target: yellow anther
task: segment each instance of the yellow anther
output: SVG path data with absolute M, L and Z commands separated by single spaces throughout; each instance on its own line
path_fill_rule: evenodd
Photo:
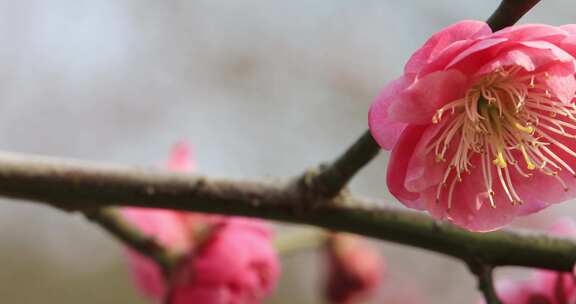
M 533 134 L 535 130 L 534 127 L 530 126 L 523 126 L 517 122 L 515 122 L 514 126 L 519 130 L 525 132 L 529 134 Z
M 498 152 L 496 158 L 493 160 L 493 164 L 500 168 L 506 168 L 507 166 L 507 165 L 506 161 L 502 152 Z
M 521 151 L 525 161 L 529 170 L 534 170 L 536 167 L 534 163 L 533 163 L 528 155 L 526 150 L 524 146 L 525 145 L 520 145 L 520 149 Z

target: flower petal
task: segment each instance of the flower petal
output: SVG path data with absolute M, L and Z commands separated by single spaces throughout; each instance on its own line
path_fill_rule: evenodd
M 447 119 L 435 125 L 428 127 L 419 141 L 412 156 L 408 164 L 406 178 L 404 183 L 407 190 L 411 192 L 419 193 L 427 189 L 440 183 L 447 166 L 446 162 L 437 162 L 434 151 L 427 152 L 428 148 L 440 133 L 444 131 L 444 127 L 452 121 Z
M 397 121 L 406 123 L 423 124 L 431 124 L 433 116 L 441 106 L 462 97 L 466 88 L 467 78 L 464 74 L 456 70 L 434 72 L 415 81 L 412 85 L 399 94 L 391 103 L 388 113 L 390 117 Z
M 556 42 L 561 40 L 569 34 L 563 27 L 559 27 L 543 24 L 522 24 L 524 25 L 519 25 L 505 28 L 501 30 L 494 33 L 491 37 L 505 37 L 510 40 L 517 41 L 525 41 L 538 40 L 552 42 Z
M 406 77 L 401 77 L 388 83 L 370 107 L 368 120 L 369 124 L 369 128 L 374 138 L 383 149 L 390 150 L 394 146 L 405 127 L 406 123 L 399 122 L 391 119 L 388 114 L 388 110 L 392 101 L 407 87 L 410 85 L 411 81 Z
M 421 67 L 435 58 L 437 54 L 446 48 L 452 43 L 463 40 L 472 39 L 491 34 L 491 30 L 485 22 L 472 20 L 464 20 L 449 26 L 438 32 L 428 39 L 421 48 L 414 53 L 408 61 L 405 67 L 405 74 L 417 74 Z
M 568 24 L 560 26 L 561 29 L 567 32 L 572 35 L 576 35 L 576 24 Z
M 197 166 L 194 155 L 192 147 L 188 143 L 184 141 L 180 141 L 172 146 L 170 157 L 165 166 L 167 169 L 175 171 L 186 172 L 195 171 Z
M 433 216 L 440 219 L 446 218 L 455 224 L 471 231 L 483 232 L 492 231 L 502 227 L 511 222 L 520 211 L 518 207 L 511 204 L 504 191 L 498 183 L 494 182 L 493 189 L 495 193 L 493 198 L 495 202 L 496 208 L 492 207 L 489 202 L 486 186 L 484 184 L 481 170 L 471 170 L 469 174 L 464 175 L 461 182 L 457 182 L 454 188 L 452 196 L 451 207 L 448 206 L 449 197 L 449 184 L 443 191 L 439 204 L 435 200 L 436 189 L 429 189 L 425 195 L 428 208 Z M 481 168 L 480 157 L 476 156 L 471 161 L 473 168 Z
M 409 126 L 403 132 L 397 144 L 391 152 L 387 174 L 387 183 L 389 191 L 400 201 L 411 208 L 423 209 L 426 207 L 418 202 L 420 195 L 414 192 L 408 191 L 405 186 L 408 165 L 418 143 L 423 135 L 426 128 L 423 126 Z
M 542 78 L 551 93 L 555 96 L 561 101 L 565 103 L 570 103 L 574 98 L 576 91 L 576 81 L 574 77 L 575 70 L 573 63 L 568 65 L 555 65 L 547 70 L 549 76 Z
M 452 60 L 445 68 L 457 69 L 468 75 L 475 75 L 475 78 L 480 77 L 497 69 L 514 65 L 521 66 L 526 71 L 535 71 L 540 68 L 555 63 L 569 63 L 573 64 L 574 58 L 568 53 L 553 44 L 542 41 L 491 41 L 481 45 L 480 43 L 476 46 L 471 47 Z

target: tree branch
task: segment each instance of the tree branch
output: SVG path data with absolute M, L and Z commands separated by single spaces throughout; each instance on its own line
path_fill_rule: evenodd
M 485 299 L 485 304 L 502 304 L 498 297 L 498 296 L 494 287 L 493 276 L 493 267 L 487 264 L 470 262 L 469 266 L 470 270 L 474 273 L 477 278 L 478 282 L 478 288 L 482 293 Z
M 405 211 L 382 209 L 376 210 L 352 208 L 343 206 L 367 206 L 369 202 L 349 196 L 339 196 L 316 208 L 303 212 L 294 209 L 303 198 L 296 188 L 285 186 L 291 183 L 274 183 L 217 179 L 150 169 L 137 169 L 86 162 L 8 153 L 0 153 L 0 195 L 20 199 L 34 200 L 40 202 L 58 202 L 58 206 L 65 209 L 83 211 L 114 205 L 119 206 L 139 206 L 256 217 L 312 225 L 332 230 L 345 231 L 434 251 L 464 260 L 476 259 L 494 266 L 511 265 L 544 268 L 562 271 L 570 271 L 576 262 L 576 243 L 566 240 L 503 231 L 483 234 L 467 232 L 447 223 L 437 222 L 424 215 Z
M 379 154 L 380 147 L 373 138 L 370 131 L 366 130 L 362 136 L 331 164 L 325 166 L 321 166 L 320 171 L 315 175 L 311 176 L 308 184 L 314 193 L 327 198 L 331 198 L 339 194 L 340 192 L 358 171 L 366 165 Z
M 506 27 L 510 26 L 514 24 L 532 8 L 541 1 L 539 0 L 502 0 L 499 6 L 495 11 L 489 18 L 487 22 L 493 31 L 497 31 Z
M 134 250 L 151 259 L 160 267 L 165 278 L 169 279 L 173 266 L 177 261 L 177 255 L 164 248 L 155 239 L 145 235 L 122 218 L 117 211 L 111 208 L 100 208 L 96 210 L 88 210 L 83 212 L 86 218 L 100 226 L 114 236 L 120 241 L 129 246 Z

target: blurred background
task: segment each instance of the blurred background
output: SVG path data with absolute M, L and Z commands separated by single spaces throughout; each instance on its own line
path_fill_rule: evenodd
M 430 34 L 460 19 L 487 19 L 499 2 L 463 0 L 361 1 L 333 0 L 304 1 L 234 0 L 141 1 L 131 0 L 0 0 L 0 149 L 146 166 L 161 164 L 173 142 L 184 138 L 195 145 L 200 171 L 208 175 L 255 178 L 295 175 L 308 166 L 333 158 L 366 129 L 368 106 L 381 87 L 400 73 L 407 58 Z M 119 244 L 85 219 L 36 204 L 2 200 L 0 206 L 0 303 L 146 303 L 130 283 Z M 409 298 L 423 298 L 418 303 L 462 304 L 476 302 L 475 280 L 459 262 L 421 250 L 384 243 L 376 243 L 388 260 L 387 284 L 370 303 L 410 303 Z M 276 294 L 265 303 L 322 303 L 318 290 L 322 280 L 322 256 L 312 251 L 284 259 L 284 275 Z M 354 180 L 353 192 L 380 199 L 383 205 L 400 206 L 388 194 L 384 180 L 387 157 L 385 152 Z M 576 2 L 553 1 L 542 3 L 521 21 L 559 25 L 574 22 Z M 574 213 L 574 205 L 567 203 L 523 220 L 522 226 L 541 227 L 558 214 Z

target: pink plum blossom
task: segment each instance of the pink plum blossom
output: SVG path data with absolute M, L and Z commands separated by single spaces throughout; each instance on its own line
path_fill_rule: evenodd
M 532 273 L 531 279 L 520 281 L 511 281 L 509 280 L 496 283 L 497 293 L 503 304 L 572 304 L 576 303 L 576 281 L 573 272 L 558 272 L 546 270 L 537 270 Z M 559 221 L 550 229 L 550 232 L 559 236 L 568 237 L 576 237 L 576 224 L 571 220 L 566 218 Z
M 245 304 L 260 303 L 263 298 L 273 290 L 278 279 L 279 269 L 276 253 L 270 244 L 271 234 L 267 225 L 263 221 L 240 219 L 236 218 L 223 221 L 212 228 L 210 237 L 197 252 L 193 252 L 184 262 L 184 267 L 175 280 L 171 297 L 171 304 L 203 303 L 208 304 Z
M 350 304 L 366 298 L 372 295 L 382 283 L 385 266 L 385 261 L 383 257 L 371 247 L 360 237 L 344 233 L 333 233 L 328 240 L 328 279 L 326 289 L 326 296 L 329 303 L 340 304 Z
M 128 208 L 123 208 L 119 211 L 125 219 L 140 229 L 143 233 L 152 237 L 160 244 L 177 252 L 184 252 L 192 246 L 191 241 L 185 228 L 180 221 L 180 215 L 170 210 L 137 208 L 133 207 Z M 166 293 L 166 286 L 164 277 L 159 266 L 148 258 L 130 249 L 126 251 L 130 273 L 139 290 L 145 295 L 160 302 Z
M 156 263 L 132 250 L 127 250 L 128 263 L 132 277 L 141 292 L 158 303 L 164 303 L 167 297 L 170 304 L 198 303 L 209 304 L 257 304 L 273 290 L 279 277 L 279 263 L 277 255 L 272 246 L 272 232 L 268 224 L 260 220 L 157 209 L 135 208 L 120 208 L 120 214 L 130 223 L 173 252 L 183 255 L 183 259 L 173 271 L 173 276 L 167 280 Z M 196 166 L 189 147 L 184 143 L 178 143 L 174 147 L 170 158 L 166 165 L 170 170 L 183 171 L 193 170 Z
M 573 102 L 576 89 L 575 71 L 576 41 L 576 25 L 554 26 L 534 24 L 509 27 L 493 33 L 486 23 L 479 21 L 461 21 L 436 33 L 417 50 L 406 63 L 403 75 L 387 84 L 370 108 L 369 123 L 373 137 L 383 148 L 391 151 L 387 177 L 388 188 L 392 194 L 408 207 L 427 211 L 437 219 L 446 219 L 471 231 L 488 231 L 497 229 L 511 222 L 516 216 L 529 214 L 576 196 L 576 109 Z

